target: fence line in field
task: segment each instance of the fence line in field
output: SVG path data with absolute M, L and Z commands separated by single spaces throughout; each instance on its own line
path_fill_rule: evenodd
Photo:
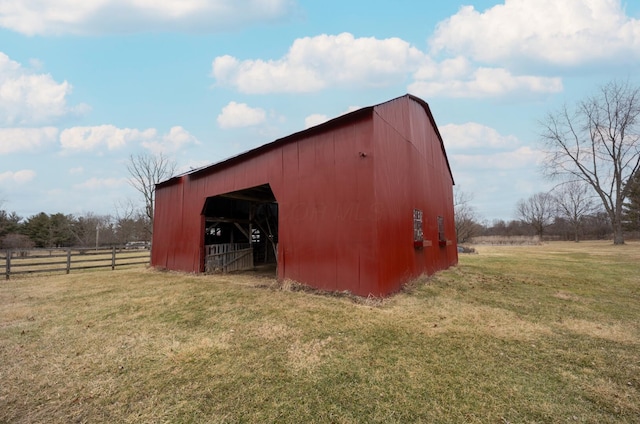
M 118 267 L 134 265 L 149 264 L 150 260 L 150 249 L 128 250 L 119 247 L 109 248 L 89 248 L 37 249 L 10 249 L 0 252 L 0 270 L 4 262 L 4 269 L 5 279 L 9 280 L 12 275 L 43 273 L 49 273 L 64 272 L 68 274 L 73 270 L 82 270 L 102 268 L 110 268 L 114 270 Z

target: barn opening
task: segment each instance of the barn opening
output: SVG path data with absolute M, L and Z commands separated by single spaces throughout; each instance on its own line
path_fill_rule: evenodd
M 229 272 L 256 269 L 266 272 L 276 272 L 277 265 L 278 233 L 278 204 L 269 183 L 257 186 L 206 198 L 202 213 L 205 219 L 205 259 L 204 268 L 206 273 L 225 273 Z

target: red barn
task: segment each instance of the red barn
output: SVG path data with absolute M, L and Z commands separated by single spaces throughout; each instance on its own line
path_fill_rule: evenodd
M 208 271 L 228 271 L 272 263 L 280 280 L 289 279 L 323 290 L 346 291 L 363 296 L 384 296 L 399 290 L 403 283 L 423 274 L 430 274 L 456 264 L 458 260 L 453 211 L 453 179 L 441 137 L 427 103 L 411 94 L 378 105 L 364 108 L 280 139 L 224 161 L 172 178 L 157 185 L 151 264 L 158 268 L 198 273 Z

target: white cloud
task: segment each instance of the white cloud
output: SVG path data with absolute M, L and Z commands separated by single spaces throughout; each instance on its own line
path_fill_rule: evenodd
M 520 146 L 520 141 L 514 135 L 503 135 L 493 128 L 478 123 L 471 122 L 460 125 L 449 124 L 438 127 L 441 134 L 447 151 L 461 151 L 475 149 L 490 150 L 514 148 Z
M 60 136 L 60 143 L 64 152 L 95 151 L 107 150 L 112 151 L 120 149 L 132 144 L 138 144 L 154 153 L 172 153 L 190 144 L 199 144 L 198 140 L 181 126 L 173 126 L 167 134 L 159 135 L 156 129 L 152 128 L 143 130 L 127 128 L 118 128 L 112 125 L 102 125 L 89 127 L 74 127 L 63 130 Z
M 181 126 L 173 126 L 168 133 L 162 136 L 159 140 L 147 141 L 142 141 L 142 146 L 147 149 L 156 154 L 163 153 L 173 153 L 190 144 L 200 144 L 196 137 L 191 134 Z
M 640 57 L 640 20 L 627 17 L 619 0 L 506 0 L 504 4 L 500 4 L 481 12 L 475 10 L 473 6 L 464 6 L 454 15 L 439 23 L 430 43 L 433 51 L 467 55 L 476 60 L 491 63 L 515 64 L 521 62 L 541 61 L 545 63 L 570 66 L 613 58 L 636 60 Z
M 155 129 L 148 129 L 143 131 L 127 128 L 121 129 L 111 125 L 100 125 L 102 126 L 84 127 L 75 127 L 63 130 L 60 136 L 60 142 L 64 151 L 92 151 L 106 146 L 109 151 L 121 148 L 130 143 L 142 143 L 146 141 L 151 141 L 156 138 L 157 132 Z
M 362 108 L 361 106 L 349 106 L 346 111 L 342 114 L 340 115 L 346 114 L 352 112 L 353 112 Z
M 295 0 L 96 0 L 0 0 L 0 26 L 28 35 L 128 33 L 146 31 L 212 32 L 235 28 L 257 22 L 271 22 L 283 19 L 295 10 Z
M 457 189 L 474 196 L 473 204 L 484 218 L 492 218 L 510 219 L 511 210 L 520 196 L 526 196 L 532 193 L 531 188 L 535 188 L 534 192 L 550 189 L 544 182 L 540 180 L 538 167 L 544 153 L 528 145 L 515 136 L 502 134 L 495 129 L 478 123 L 470 122 L 460 125 L 449 124 L 439 127 L 445 145 Z
M 321 124 L 330 120 L 336 117 L 330 117 L 326 115 L 322 114 L 311 114 L 305 118 L 305 129 Z M 361 109 L 361 107 L 357 106 L 349 106 L 346 111 L 337 116 L 341 116 L 348 113 Z
M 353 34 L 343 33 L 338 35 L 324 35 L 296 39 L 285 56 L 276 60 L 241 60 L 228 55 L 216 57 L 212 64 L 212 74 L 217 84 L 231 86 L 244 93 L 259 94 L 282 92 L 314 92 L 330 87 L 376 87 L 400 83 L 413 76 L 414 82 L 408 86 L 408 91 L 423 97 L 497 97 L 512 93 L 522 94 L 531 93 L 556 93 L 563 90 L 561 78 L 514 74 L 505 68 L 479 67 L 461 55 L 438 62 L 407 42 L 397 38 L 382 39 L 370 38 L 354 38 Z
M 84 173 L 84 169 L 81 165 L 80 167 L 76 167 L 69 169 L 69 174 L 74 175 L 79 175 Z
M 428 56 L 413 75 L 416 80 L 447 79 L 453 79 L 462 78 L 472 74 L 474 68 L 471 62 L 463 56 L 457 56 L 457 57 L 446 59 L 439 63 Z
M 475 68 L 463 58 L 458 58 L 454 60 L 448 60 L 438 64 L 432 62 L 420 68 L 414 75 L 416 79 L 408 88 L 409 92 L 424 97 L 484 98 L 489 97 L 498 97 L 510 94 L 541 93 L 545 94 L 562 92 L 563 86 L 561 78 L 555 77 L 544 77 L 529 75 L 514 75 L 505 68 Z
M 18 152 L 40 152 L 48 146 L 56 143 L 58 134 L 58 129 L 54 127 L 45 127 L 41 128 L 0 128 L 0 155 Z
M 496 146 L 491 146 L 486 149 L 479 149 L 473 144 L 468 151 L 460 150 L 448 155 L 457 188 L 474 195 L 474 204 L 483 217 L 491 219 L 498 217 L 504 219 L 509 217 L 514 204 L 520 196 L 525 196 L 529 191 L 523 191 L 533 184 L 537 191 L 543 191 L 547 189 L 539 178 L 538 169 L 538 164 L 542 157 L 540 152 L 528 146 L 523 146 L 510 136 L 502 136 L 497 134 L 498 138 L 506 138 L 502 142 L 498 141 Z M 499 147 L 507 140 L 511 142 L 516 141 L 515 146 L 509 146 Z M 496 135 L 492 129 L 489 134 Z M 488 132 L 486 128 L 479 132 Z
M 260 108 L 253 108 L 244 103 L 237 103 L 231 100 L 222 110 L 217 119 L 218 124 L 221 128 L 225 129 L 245 127 L 258 125 L 264 123 L 266 120 L 266 112 Z
M 514 150 L 484 154 L 457 154 L 449 155 L 453 168 L 467 171 L 472 170 L 491 170 L 495 171 L 504 170 L 518 170 L 527 167 L 535 167 L 543 157 L 543 153 L 528 146 L 523 146 Z
M 234 86 L 240 91 L 246 93 L 301 92 L 312 92 L 320 90 L 330 85 L 356 86 L 383 86 L 403 81 L 408 74 L 416 70 L 425 57 L 424 53 L 407 42 L 398 38 L 380 39 L 372 38 L 355 38 L 350 32 L 337 35 L 322 35 L 297 39 L 283 58 L 275 60 L 241 60 L 227 55 L 215 58 L 212 65 L 212 73 L 218 84 Z
M 474 199 L 474 204 L 480 207 L 481 212 L 488 217 L 506 216 L 505 204 L 515 203 L 517 199 L 513 198 L 514 187 L 523 187 L 526 182 L 537 181 L 536 185 L 540 186 L 537 167 L 543 156 L 541 152 L 523 143 L 514 135 L 504 135 L 490 127 L 473 122 L 460 125 L 447 124 L 440 127 L 457 187 L 466 192 L 479 195 Z
M 29 182 L 33 180 L 36 176 L 36 172 L 32 170 L 21 170 L 16 172 L 10 171 L 6 171 L 0 174 L 0 183 L 5 184 L 24 184 Z
M 67 96 L 71 93 L 72 87 L 67 81 L 60 83 L 56 82 L 51 75 L 33 72 L 23 67 L 19 63 L 12 60 L 5 54 L 0 51 L 0 122 L 11 126 L 40 124 L 52 121 L 70 113 L 84 113 L 89 106 L 84 105 L 74 108 L 68 107 L 66 103 Z
M 304 122 L 305 124 L 305 129 L 321 124 L 328 121 L 329 119 L 330 118 L 326 115 L 322 114 L 313 114 L 306 117 Z
M 104 178 L 102 179 L 93 177 L 81 183 L 74 185 L 74 189 L 90 190 L 105 189 L 113 189 L 118 188 L 124 186 L 128 184 L 128 180 L 125 178 Z
M 501 134 L 493 128 L 473 122 L 469 122 L 461 125 L 449 124 L 439 127 L 453 169 L 467 172 L 480 170 L 484 171 L 489 170 L 515 170 L 526 167 L 535 167 L 543 156 L 541 152 L 523 144 L 516 136 Z

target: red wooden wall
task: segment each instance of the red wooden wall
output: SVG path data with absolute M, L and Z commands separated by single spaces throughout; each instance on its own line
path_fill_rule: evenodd
M 351 113 L 324 124 L 279 140 L 224 162 L 159 184 L 157 188 L 151 264 L 156 267 L 191 272 L 203 272 L 204 254 L 204 218 L 201 211 L 207 197 L 269 183 L 277 200 L 279 209 L 278 278 L 295 280 L 322 289 L 336 291 L 347 290 L 358 295 L 383 296 L 398 290 L 403 283 L 424 273 L 429 274 L 457 263 L 453 209 L 452 179 L 444 150 L 427 104 L 415 97 L 407 95 L 386 103 Z M 432 240 L 432 245 L 416 250 L 413 245 L 413 208 L 424 210 L 424 240 Z M 437 215 L 445 217 L 446 235 L 453 242 L 444 248 L 438 245 Z

